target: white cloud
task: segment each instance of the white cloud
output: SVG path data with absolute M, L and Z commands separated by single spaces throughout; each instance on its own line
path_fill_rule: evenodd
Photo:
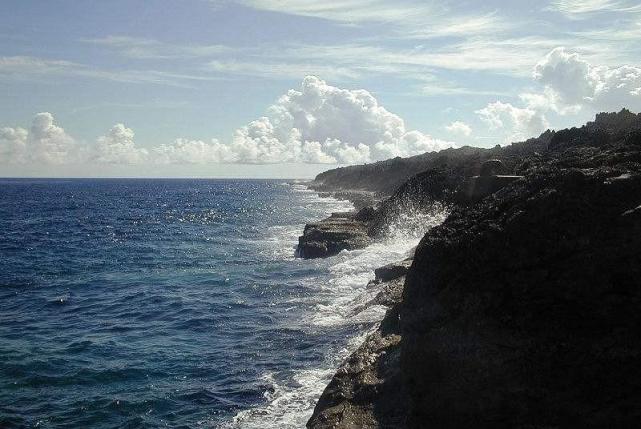
M 408 156 L 450 147 L 452 143 L 435 139 L 418 131 L 406 130 L 404 121 L 398 116 L 388 111 L 367 91 L 337 88 L 316 77 L 307 76 L 298 90 L 290 90 L 269 107 L 266 115 L 236 130 L 230 142 L 225 144 L 213 138 L 210 142 L 180 138 L 170 144 L 164 144 L 148 149 L 135 147 L 134 131 L 122 124 L 116 124 L 106 135 L 99 137 L 94 145 L 73 145 L 73 140 L 59 127 L 53 125 L 53 116 L 48 113 L 37 114 L 30 131 L 8 128 L 0 130 L 0 153 L 4 162 L 72 163 L 80 161 L 92 163 L 125 164 L 199 164 L 232 163 L 255 164 L 302 163 L 353 164 L 386 159 L 397 156 Z
M 118 164 L 138 164 L 146 162 L 150 156 L 146 149 L 140 149 L 135 147 L 133 130 L 124 126 L 123 124 L 116 124 L 109 132 L 106 136 L 102 136 L 98 138 L 95 151 L 92 160 L 99 163 Z
M 469 137 L 472 133 L 472 128 L 467 124 L 463 122 L 459 121 L 455 121 L 445 127 L 446 130 L 453 135 L 461 137 L 461 136 L 465 137 Z
M 534 78 L 546 86 L 556 91 L 564 102 L 568 104 L 583 104 L 594 95 L 598 81 L 598 77 L 588 62 L 584 60 L 576 53 L 570 53 L 566 52 L 565 48 L 559 47 L 553 50 L 549 53 L 535 66 L 534 73 Z
M 428 2 L 400 0 L 395 2 L 389 2 L 385 0 L 336 0 L 329 2 L 320 2 L 316 0 L 289 0 L 285 2 L 281 0 L 239 0 L 239 3 L 258 9 L 289 14 L 327 19 L 344 23 L 385 22 L 413 19 L 418 15 L 424 15 L 434 9 Z
M 508 139 L 515 140 L 535 136 L 550 126 L 545 114 L 553 112 L 563 115 L 574 114 L 586 108 L 593 112 L 619 110 L 624 107 L 634 110 L 641 110 L 641 67 L 627 65 L 614 67 L 608 66 L 595 66 L 577 53 L 569 52 L 564 47 L 556 47 L 534 66 L 533 78 L 544 86 L 541 93 L 528 92 L 518 95 L 525 107 L 517 107 L 512 104 L 499 101 L 488 104 L 485 108 L 475 111 L 492 130 L 504 129 L 508 134 Z
M 596 14 L 609 12 L 620 13 L 626 13 L 641 12 L 641 6 L 637 1 L 629 0 L 554 0 L 547 9 L 557 11 L 563 14 L 570 19 L 581 19 L 590 17 Z
M 189 45 L 182 45 L 166 43 L 153 39 L 149 39 L 124 36 L 112 36 L 102 38 L 92 39 L 82 39 L 83 42 L 106 47 L 116 50 L 124 56 L 135 59 L 183 59 L 205 57 L 211 57 L 223 53 L 230 52 L 232 49 L 228 46 L 216 44 L 206 45 L 193 44 Z
M 5 127 L 0 129 L 0 163 L 9 164 L 22 164 L 26 162 L 27 148 L 28 131 L 22 128 L 15 128 Z
M 239 156 L 239 162 L 261 163 L 282 162 L 321 162 L 347 164 L 385 159 L 396 156 L 407 156 L 448 147 L 450 143 L 434 139 L 417 131 L 406 131 L 403 119 L 389 112 L 366 90 L 347 90 L 331 86 L 316 77 L 309 76 L 304 79 L 300 90 L 290 90 L 269 108 L 267 116 L 259 119 L 238 130 L 233 139 L 232 148 Z
M 181 138 L 168 145 L 164 144 L 152 149 L 153 161 L 158 164 L 198 164 L 227 163 L 234 162 L 236 159 L 229 146 L 221 143 L 217 139 L 212 139 L 209 143 L 199 140 L 191 140 Z
M 625 107 L 633 109 L 641 109 L 641 67 L 626 65 L 617 67 L 599 66 L 592 65 L 578 54 L 569 52 L 564 47 L 558 47 L 546 55 L 536 66 L 534 72 L 534 78 L 541 83 L 564 104 L 578 107 L 589 106 L 597 110 L 615 110 Z
M 313 74 L 318 74 L 336 79 L 347 78 L 355 78 L 359 76 L 358 72 L 355 68 L 349 67 L 334 66 L 313 61 L 307 62 L 300 62 L 292 61 L 291 58 L 282 58 L 275 63 L 274 59 L 277 55 L 273 55 L 270 59 L 265 58 L 257 61 L 217 60 L 209 62 L 206 67 L 209 70 L 234 76 L 240 75 L 276 79 L 294 79 L 298 80 L 302 76 Z
M 60 127 L 54 124 L 53 116 L 47 112 L 36 114 L 28 131 L 22 128 L 1 128 L 0 133 L 0 148 L 1 160 L 6 163 L 13 163 L 20 164 L 24 163 L 45 164 L 64 164 L 67 160 L 76 156 L 74 140 Z
M 515 26 L 515 24 L 505 19 L 495 11 L 488 13 L 480 14 L 435 16 L 435 14 L 430 14 L 434 21 L 426 25 L 425 20 L 422 20 L 422 24 L 410 31 L 405 27 L 398 35 L 399 37 L 412 39 L 412 38 L 425 40 L 427 39 L 449 37 L 458 37 L 467 38 L 471 36 L 490 35 L 494 35 L 509 30 Z
M 219 80 L 219 78 L 204 74 L 194 74 L 178 73 L 156 70 L 111 70 L 92 67 L 83 64 L 62 60 L 54 60 L 25 56 L 2 56 L 0 60 L 0 76 L 20 80 L 37 80 L 51 83 L 53 77 L 68 78 L 83 78 L 105 80 L 126 83 L 139 83 L 173 86 L 178 87 L 188 87 L 191 82 L 198 81 L 208 81 Z
M 488 104 L 485 108 L 475 111 L 486 124 L 493 130 L 505 129 L 508 133 L 508 141 L 515 141 L 524 139 L 538 135 L 550 126 L 543 112 L 528 107 L 524 108 L 518 108 L 509 103 L 498 101 Z

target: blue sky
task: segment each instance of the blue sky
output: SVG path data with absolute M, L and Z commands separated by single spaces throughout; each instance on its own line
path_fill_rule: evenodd
M 337 0 L 330 3 L 307 0 L 84 0 L 3 0 L 0 13 L 0 176 L 101 176 L 308 177 L 334 166 L 414 154 L 455 145 L 493 146 L 537 135 L 546 129 L 582 124 L 600 110 L 641 109 L 641 6 L 638 1 L 618 0 L 485 1 Z

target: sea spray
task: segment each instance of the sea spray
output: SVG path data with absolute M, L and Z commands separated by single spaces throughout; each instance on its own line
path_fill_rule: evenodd
M 322 260 L 303 261 L 298 259 L 296 263 L 313 265 L 318 272 L 304 281 L 310 293 L 294 301 L 305 308 L 296 322 L 306 332 L 326 331 L 329 342 L 318 346 L 324 350 L 322 364 L 316 367 L 292 371 L 286 370 L 279 373 L 267 372 L 262 379 L 271 386 L 264 393 L 265 405 L 239 412 L 226 427 L 237 428 L 262 428 L 271 426 L 284 429 L 304 427 L 312 412 L 318 398 L 342 361 L 348 357 L 376 327 L 386 312 L 386 307 L 370 304 L 380 290 L 367 284 L 374 278 L 374 269 L 389 263 L 407 258 L 427 231 L 444 220 L 448 212 L 444 206 L 435 203 L 428 209 L 405 204 L 388 223 L 382 237 L 366 248 L 350 251 L 342 251 L 339 255 Z M 300 188 L 296 190 L 311 200 L 315 199 L 307 189 Z M 322 201 L 335 207 L 341 202 L 325 197 Z M 294 237 L 290 230 L 287 238 L 281 237 L 273 241 L 282 243 Z M 342 336 L 335 334 L 340 332 L 347 333 Z

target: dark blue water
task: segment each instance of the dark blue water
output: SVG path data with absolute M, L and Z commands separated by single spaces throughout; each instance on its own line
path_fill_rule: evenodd
M 350 252 L 322 261 L 304 261 L 293 258 L 297 236 L 306 222 L 350 206 L 345 202 L 320 197 L 298 185 L 275 181 L 158 180 L 0 180 L 0 427 L 91 428 L 222 427 L 302 427 L 335 366 L 354 347 L 356 335 L 377 320 L 382 312 L 376 308 L 357 314 L 352 310 L 373 294 L 364 288 L 372 268 L 392 255 L 402 255 L 413 243 L 414 238 L 402 237 L 365 251 Z

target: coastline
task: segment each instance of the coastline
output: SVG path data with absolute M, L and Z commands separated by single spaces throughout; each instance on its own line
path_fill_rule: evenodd
M 376 293 L 373 298 L 356 309 L 356 314 L 372 306 L 382 306 L 386 308 L 384 315 L 374 325 L 363 332 L 364 339 L 340 364 L 316 403 L 313 413 L 306 426 L 313 429 L 346 428 L 372 428 L 387 427 L 402 428 L 407 418 L 406 398 L 402 392 L 400 368 L 400 306 L 406 275 L 412 262 L 414 247 L 401 259 L 384 261 L 384 265 L 373 269 L 374 279 L 368 282 L 367 289 Z M 317 192 L 319 196 L 348 200 L 354 205 L 354 211 L 334 213 L 328 218 L 307 224 L 300 239 L 309 234 L 310 226 L 324 225 L 328 230 L 322 238 L 327 241 L 337 241 L 344 247 L 337 251 L 364 248 L 384 239 L 380 234 L 373 234 L 369 241 L 360 242 L 356 247 L 350 248 L 335 233 L 337 229 L 346 228 L 348 234 L 361 235 L 363 226 L 368 231 L 368 224 L 375 220 L 375 215 L 365 219 L 361 213 L 372 211 L 390 196 L 376 196 L 374 192 L 334 188 L 330 191 L 312 183 L 305 184 L 309 189 Z M 447 216 L 440 206 L 441 211 L 433 214 L 425 232 L 440 223 Z M 334 255 L 321 254 L 311 257 L 325 257 Z M 299 247 L 306 244 L 301 240 Z
M 266 386 L 262 388 L 264 399 L 254 406 L 239 410 L 225 427 L 234 428 L 259 428 L 269 424 L 279 428 L 303 428 L 312 414 L 318 398 L 336 373 L 336 369 L 358 349 L 368 334 L 374 331 L 385 315 L 386 309 L 381 293 L 384 287 L 368 283 L 375 278 L 375 270 L 391 261 L 406 259 L 423 234 L 416 234 L 400 225 L 395 234 L 371 242 L 369 246 L 339 253 L 335 257 L 311 260 L 293 259 L 294 249 L 290 246 L 300 234 L 307 220 L 327 218 L 333 212 L 355 212 L 353 204 L 344 199 L 338 200 L 328 195 L 324 198 L 301 182 L 290 184 L 293 190 L 292 201 L 303 210 L 307 207 L 312 208 L 312 216 L 306 215 L 283 236 L 280 229 L 276 230 L 279 236 L 272 244 L 280 243 L 281 252 L 293 270 L 305 276 L 302 282 L 287 283 L 298 291 L 292 291 L 288 306 L 300 308 L 300 313 L 292 313 L 283 327 L 287 332 L 299 331 L 304 340 L 296 356 L 311 358 L 308 364 L 267 371 L 258 378 L 258 384 Z
M 392 299 L 381 299 L 390 307 L 380 324 L 340 366 L 317 403 L 307 428 L 464 427 L 632 427 L 640 416 L 629 407 L 639 399 L 637 359 L 641 349 L 638 334 L 641 230 L 641 116 L 626 112 L 597 115 L 596 120 L 580 128 L 544 133 L 541 137 L 504 148 L 456 152 L 452 158 L 438 158 L 446 168 L 433 168 L 410 179 L 360 221 L 360 211 L 346 216 L 366 224 L 367 234 L 375 240 L 383 225 L 410 208 L 429 209 L 445 203 L 452 211 L 440 225 L 429 229 L 419 243 L 412 264 L 391 280 L 401 283 L 386 289 L 398 291 Z M 352 175 L 362 182 L 364 166 L 336 170 L 339 179 Z M 310 236 L 330 250 L 331 233 Z M 333 219 L 326 221 L 330 231 Z

